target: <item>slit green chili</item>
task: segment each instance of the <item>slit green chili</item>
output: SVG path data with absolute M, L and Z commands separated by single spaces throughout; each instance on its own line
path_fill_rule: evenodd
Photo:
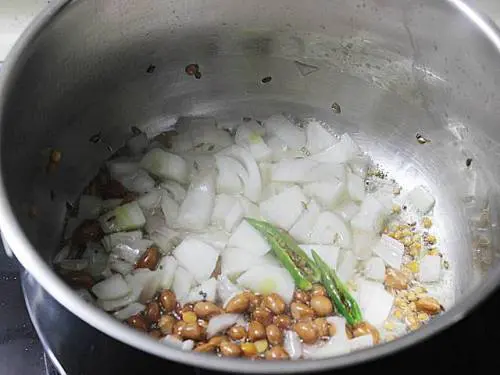
M 275 256 L 291 275 L 297 287 L 304 290 L 310 290 L 315 282 L 319 282 L 321 278 L 320 271 L 316 265 L 298 245 L 294 239 L 285 231 L 269 223 L 253 219 L 247 218 L 247 222 L 259 232 L 268 241 L 271 246 L 272 251 Z
M 312 250 L 312 255 L 321 275 L 321 280 L 323 285 L 327 291 L 327 293 L 334 304 L 337 311 L 340 314 L 345 318 L 348 324 L 352 326 L 362 322 L 363 320 L 361 311 L 357 302 L 350 294 L 346 287 L 338 277 L 333 269 L 328 266 L 317 253 L 316 251 Z

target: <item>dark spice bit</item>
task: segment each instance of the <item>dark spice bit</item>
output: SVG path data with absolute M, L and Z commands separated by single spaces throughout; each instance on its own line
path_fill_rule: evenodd
M 469 167 L 471 166 L 473 159 L 471 158 L 467 158 L 466 161 L 466 166 Z
M 418 143 L 423 144 L 429 143 L 432 142 L 428 139 L 424 137 L 419 133 L 416 134 L 416 138 L 418 142 Z
M 267 76 L 263 78 L 262 77 L 261 82 L 265 84 L 271 82 L 272 80 L 272 76 Z
M 187 75 L 191 76 L 195 76 L 196 79 L 200 79 L 201 77 L 201 73 L 198 64 L 190 64 L 185 67 L 185 71 Z
M 341 112 L 341 107 L 337 102 L 333 102 L 331 106 L 332 111 L 335 113 L 340 114 Z
M 134 135 L 138 135 L 142 134 L 142 132 L 137 126 L 133 126 L 132 125 L 131 130 Z
M 50 197 L 51 201 L 54 201 L 55 199 L 55 191 L 51 189 L 50 192 Z
M 89 138 L 89 142 L 94 143 L 99 143 L 101 140 L 101 132 L 99 132 L 93 135 Z
M 197 71 L 194 75 L 196 79 L 201 79 L 202 75 L 201 72 Z
M 154 72 L 156 68 L 156 66 L 152 64 L 150 64 L 147 69 L 146 72 L 150 74 L 154 73 Z

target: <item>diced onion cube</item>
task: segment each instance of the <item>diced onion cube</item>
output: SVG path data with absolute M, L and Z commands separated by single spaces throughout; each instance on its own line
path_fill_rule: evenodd
M 378 257 L 372 257 L 365 263 L 364 273 L 366 277 L 375 281 L 383 282 L 385 278 L 385 272 L 386 270 L 384 261 Z
M 394 300 L 394 296 L 393 296 L 385 290 L 383 284 L 371 281 L 364 280 L 359 287 L 359 304 L 365 320 L 375 326 L 380 326 L 388 317 L 393 305 Z
M 92 291 L 99 299 L 106 300 L 111 300 L 120 298 L 125 296 L 130 293 L 130 288 L 123 276 L 119 274 L 115 274 L 109 278 L 102 281 L 96 284 L 92 287 Z
M 188 272 L 184 267 L 178 267 L 175 272 L 174 278 L 172 286 L 172 290 L 175 294 L 178 300 L 183 300 L 183 298 L 187 296 L 194 282 L 194 278 L 192 274 Z
M 187 183 L 189 170 L 186 161 L 178 155 L 172 154 L 157 148 L 150 151 L 145 155 L 141 161 L 141 167 L 145 169 L 152 174 L 163 179 L 170 179 L 182 183 Z
M 146 222 L 146 220 L 142 211 L 137 202 L 131 202 L 116 208 L 100 217 L 99 220 L 102 228 L 105 233 L 110 233 L 115 232 L 132 230 L 140 228 L 144 226 Z
M 213 247 L 201 241 L 191 238 L 187 238 L 181 242 L 181 243 L 173 252 L 173 254 L 178 261 L 180 265 L 193 275 L 196 280 L 200 283 L 210 278 L 211 275 L 215 268 L 219 254 Z
M 299 187 L 295 186 L 286 189 L 281 193 L 270 198 L 260 203 L 259 207 L 263 217 L 270 222 L 286 230 L 289 230 L 299 217 L 304 210 L 304 206 L 308 200 L 304 195 Z
M 404 245 L 399 241 L 388 236 L 383 234 L 380 240 L 376 245 L 373 250 L 373 252 L 383 259 L 386 264 L 394 268 L 399 270 L 401 267 L 402 259 L 404 252 Z
M 224 229 L 228 232 L 232 232 L 235 227 L 240 223 L 244 216 L 244 211 L 243 207 L 237 197 L 235 197 L 222 194 L 216 197 L 214 210 L 212 216 L 212 222 L 217 225 Z
M 335 244 L 343 248 L 350 248 L 352 243 L 352 238 L 351 231 L 343 220 L 337 215 L 331 212 L 322 212 L 319 216 L 313 228 L 311 235 L 311 242 L 322 244 Z
M 299 247 L 307 254 L 309 258 L 313 259 L 312 254 L 312 250 L 316 251 L 319 256 L 331 269 L 336 270 L 339 253 L 339 247 L 331 245 L 311 244 L 300 244 Z
M 435 203 L 435 199 L 427 189 L 422 186 L 418 186 L 409 192 L 407 199 L 410 204 L 421 214 L 426 214 L 433 209 Z
M 292 227 L 289 232 L 292 237 L 297 241 L 306 243 L 310 242 L 312 231 L 315 225 L 320 214 L 320 208 L 314 199 L 307 203 L 303 212 L 301 216 Z
M 439 281 L 441 277 L 441 257 L 437 255 L 425 255 L 421 260 L 420 265 L 420 269 L 419 278 L 420 282 L 426 283 L 435 282 Z
M 228 242 L 228 246 L 239 248 L 244 250 L 256 256 L 260 256 L 266 254 L 271 248 L 269 244 L 256 229 L 251 226 L 246 220 L 243 220 L 233 233 Z

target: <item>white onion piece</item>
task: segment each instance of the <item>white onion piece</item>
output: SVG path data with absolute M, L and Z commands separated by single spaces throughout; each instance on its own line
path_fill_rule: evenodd
M 289 183 L 275 182 L 271 182 L 263 188 L 261 196 L 261 201 L 264 201 L 269 199 L 275 196 L 280 194 L 286 190 L 296 185 Z
M 306 243 L 310 242 L 310 239 L 313 228 L 316 223 L 318 218 L 320 214 L 320 208 L 314 199 L 307 203 L 303 212 L 301 216 L 295 223 L 292 227 L 289 232 L 292 237 L 297 241 Z
M 256 132 L 253 128 L 249 123 L 245 123 L 238 127 L 235 135 L 235 143 L 240 146 L 248 149 L 256 161 L 260 162 L 263 161 L 270 160 L 272 155 L 272 151 L 263 140 L 260 129 Z
M 248 218 L 260 219 L 261 215 L 259 207 L 254 203 L 245 197 L 241 196 L 239 197 L 238 197 L 242 206 L 244 210 L 244 216 Z
M 160 187 L 165 190 L 166 190 L 169 195 L 177 202 L 180 203 L 185 199 L 186 195 L 186 191 L 178 182 L 174 181 L 164 181 L 166 182 L 161 183 Z
M 281 114 L 277 114 L 272 116 L 264 121 L 264 126 L 268 134 L 274 134 L 286 143 L 290 148 L 298 150 L 302 148 L 306 145 L 306 136 L 305 131 L 294 125 L 291 121 Z
M 297 185 L 286 189 L 281 193 L 261 202 L 259 206 L 262 216 L 270 222 L 286 230 L 290 229 L 300 216 L 304 210 L 304 206 L 308 200 L 302 192 L 302 191 Z
M 204 233 L 188 235 L 186 238 L 193 238 L 203 242 L 209 245 L 215 249 L 219 254 L 225 248 L 227 244 L 229 239 L 229 235 L 225 232 L 221 230 L 209 230 Z
M 333 335 L 326 343 L 322 343 L 313 345 L 304 345 L 303 350 L 304 358 L 309 359 L 320 359 L 329 358 L 340 355 L 345 354 L 350 352 L 350 346 L 347 341 L 340 340 Z
M 53 264 L 57 264 L 64 260 L 68 258 L 69 255 L 71 250 L 70 246 L 67 245 L 63 247 L 60 252 L 57 253 L 53 260 Z
M 194 348 L 195 344 L 196 343 L 192 340 L 186 340 L 184 341 L 183 342 L 181 348 L 184 351 L 190 351 Z
M 354 216 L 351 221 L 351 225 L 353 229 L 363 230 L 369 232 L 380 232 L 389 213 L 386 207 L 376 198 L 371 195 L 367 195 L 361 204 L 359 213 Z
M 295 151 L 289 150 L 289 148 L 283 140 L 274 135 L 265 137 L 265 141 L 268 146 L 272 152 L 272 161 L 279 161 L 286 158 L 291 158 L 299 154 Z
M 344 181 L 340 180 L 331 180 L 333 181 L 321 182 L 316 182 L 308 183 L 303 186 L 303 190 L 305 195 L 316 200 L 323 206 L 327 209 L 330 209 L 336 206 L 342 199 L 345 193 L 346 189 L 346 185 Z
M 180 153 L 181 152 L 186 152 L 192 150 L 194 146 L 193 141 L 191 135 L 191 133 L 187 131 L 188 132 L 182 132 L 178 134 L 172 136 L 171 148 L 170 149 L 174 152 Z
M 96 219 L 100 214 L 102 210 L 102 201 L 99 197 L 88 195 L 81 195 L 78 206 L 78 218 L 83 219 Z
M 109 252 L 118 245 L 123 244 L 127 244 L 143 238 L 143 235 L 141 231 L 131 231 L 129 232 L 120 232 L 107 235 L 103 238 L 102 243 L 105 249 Z
M 252 253 L 242 249 L 238 248 L 231 247 L 225 249 L 222 254 L 221 263 L 221 271 L 224 275 L 228 275 L 230 277 L 241 274 L 242 272 L 246 271 L 252 267 L 263 263 L 263 260 L 261 256 L 256 256 Z
M 242 316 L 239 314 L 223 314 L 212 317 L 209 321 L 206 332 L 208 339 L 214 336 L 218 333 L 222 332 L 234 325 Z
M 116 245 L 112 250 L 112 253 L 116 254 L 120 258 L 130 263 L 135 263 L 143 255 L 145 251 L 153 245 L 153 241 L 144 239 L 141 239 L 133 241 Z
M 318 166 L 318 162 L 312 160 L 306 159 L 287 159 L 271 165 L 271 180 L 279 182 L 288 182 L 297 183 L 310 182 L 314 180 L 310 175 L 311 170 Z
M 311 159 L 323 162 L 338 163 L 343 163 L 347 162 L 353 158 L 360 153 L 359 147 L 346 132 L 341 137 L 340 141 L 327 149 L 321 152 L 311 156 Z
M 182 237 L 181 233 L 163 226 L 162 228 L 154 232 L 149 235 L 150 239 L 158 246 L 160 251 L 164 254 L 168 254 L 174 248 L 182 241 Z
M 214 119 L 208 119 L 202 118 L 200 119 L 191 119 L 189 126 L 193 143 L 193 150 L 203 152 L 216 152 L 223 148 L 230 146 L 234 143 L 230 133 L 216 127 L 216 123 Z
M 139 169 L 135 173 L 128 175 L 122 177 L 119 181 L 127 190 L 141 194 L 144 194 L 154 189 L 155 185 L 155 182 L 149 175 L 145 170 Z
M 160 283 L 163 275 L 156 271 L 153 271 L 150 278 L 145 282 L 142 290 L 139 297 L 139 302 L 144 303 L 148 303 L 160 289 Z
M 249 199 L 254 202 L 259 201 L 261 195 L 262 185 L 260 171 L 255 160 L 250 153 L 250 152 L 241 147 L 237 146 L 233 146 L 221 151 L 223 155 L 231 156 L 241 163 L 244 167 L 248 173 L 248 178 L 242 182 L 244 182 L 244 195 Z
M 285 350 L 289 356 L 291 360 L 295 360 L 299 359 L 302 355 L 302 343 L 297 333 L 290 330 L 286 330 L 284 337 L 284 343 L 283 345 Z
M 362 202 L 365 197 L 365 184 L 364 179 L 360 177 L 353 173 L 347 173 L 347 190 L 350 197 L 353 201 L 358 202 Z
M 133 175 L 138 171 L 139 167 L 139 163 L 134 161 L 119 159 L 115 160 L 107 162 L 107 168 L 110 174 L 111 178 L 120 181 L 123 177 Z
M 373 248 L 378 242 L 380 238 L 378 233 L 371 231 L 361 230 L 352 225 L 351 224 L 352 229 L 353 243 L 352 249 L 354 253 L 359 259 L 364 260 L 369 259 L 373 252 Z
M 96 243 L 88 243 L 86 249 L 82 255 L 82 259 L 87 259 L 88 261 L 87 271 L 94 277 L 98 277 L 102 275 L 104 271 L 108 266 L 109 256 L 101 245 Z
M 264 295 L 267 295 L 274 292 L 281 296 L 286 303 L 291 303 L 295 287 L 295 284 L 288 271 L 282 268 L 269 265 L 259 265 L 250 269 L 244 273 L 238 278 L 237 283 L 243 287 Z
M 339 264 L 337 272 L 338 277 L 344 282 L 348 282 L 354 275 L 356 266 L 358 261 L 355 255 L 352 251 L 348 251 L 343 254 L 342 259 Z
M 378 257 L 371 257 L 366 263 L 364 269 L 364 274 L 366 277 L 375 281 L 383 282 L 385 278 L 385 272 L 386 270 L 384 261 Z
M 172 290 L 175 294 L 178 299 L 181 300 L 187 296 L 194 282 L 194 278 L 193 275 L 189 273 L 186 269 L 182 267 L 178 267 L 175 272 L 174 278 L 172 286 Z
M 201 231 L 207 227 L 210 221 L 213 211 L 215 200 L 215 178 L 214 173 L 208 172 L 196 177 L 190 185 L 185 199 L 180 207 L 176 225 L 184 229 L 196 231 Z
M 142 154 L 147 148 L 149 143 L 148 140 L 147 136 L 145 133 L 141 133 L 131 138 L 127 141 L 127 146 L 130 151 L 133 155 L 142 155 Z
M 364 319 L 371 324 L 375 326 L 380 326 L 388 317 L 393 305 L 394 300 L 394 296 L 393 296 L 385 290 L 383 284 L 371 281 L 363 280 L 359 286 L 359 299 L 358 301 L 363 314 Z
M 166 227 L 166 220 L 164 215 L 162 211 L 157 209 L 145 211 L 144 212 L 146 220 L 146 223 L 144 227 L 144 231 L 150 235 L 161 230 Z
M 130 293 L 130 287 L 122 276 L 123 275 L 116 274 L 111 277 L 96 284 L 92 287 L 92 291 L 99 299 L 106 300 L 110 300 L 120 298 L 125 296 Z
M 237 285 L 230 281 L 226 275 L 222 274 L 217 278 L 217 295 L 221 302 L 224 307 L 230 299 L 237 294 L 243 292 Z
M 312 254 L 312 250 L 316 251 L 320 257 L 331 269 L 336 270 L 339 253 L 339 249 L 337 246 L 329 245 L 314 244 L 308 245 L 304 244 L 300 244 L 299 247 L 307 254 L 309 258 L 313 259 Z
M 130 273 L 134 268 L 134 264 L 131 263 L 123 260 L 116 257 L 111 256 L 109 260 L 109 266 L 111 270 L 121 274 L 124 276 Z
M 137 202 L 131 202 L 116 208 L 100 217 L 99 221 L 104 232 L 107 233 L 132 230 L 140 228 L 144 226 L 146 222 L 146 220 L 142 211 Z
M 336 332 L 334 336 L 337 340 L 342 341 L 347 341 L 348 339 L 347 333 L 346 330 L 346 321 L 344 317 L 338 316 L 330 316 L 326 318 L 326 319 L 328 323 L 333 325 L 335 328 Z
M 255 256 L 260 256 L 266 254 L 271 248 L 269 244 L 256 229 L 251 226 L 246 220 L 243 220 L 230 237 L 228 242 L 228 246 L 233 247 L 244 249 L 246 251 Z
M 154 175 L 165 180 L 168 179 L 176 181 L 180 183 L 185 183 L 187 182 L 189 170 L 186 161 L 177 155 L 169 153 L 160 149 L 153 149 L 146 154 L 141 161 L 140 165 L 149 172 Z
M 197 178 L 199 176 L 204 174 L 208 171 L 215 170 L 216 166 L 216 161 L 214 155 L 210 154 L 202 153 L 201 154 L 195 153 L 187 153 L 180 155 L 185 159 L 187 163 L 190 167 L 188 175 L 188 180 L 192 180 Z
M 217 280 L 214 278 L 210 278 L 191 290 L 186 298 L 183 299 L 183 303 L 193 303 L 199 301 L 206 301 L 215 302 L 216 298 L 217 284 Z
M 59 267 L 65 270 L 72 271 L 81 271 L 87 268 L 90 262 L 86 259 L 65 259 L 60 262 L 59 263 Z
M 354 174 L 355 174 L 364 179 L 366 178 L 369 169 L 373 164 L 373 163 L 371 159 L 368 155 L 357 155 L 349 161 L 349 166 Z
M 91 304 L 94 305 L 96 301 L 95 300 L 95 299 L 87 289 L 78 289 L 77 291 L 76 289 L 76 294 L 86 302 Z
M 153 190 L 138 198 L 137 202 L 143 211 L 144 210 L 150 210 L 158 208 L 160 206 L 161 202 L 164 192 L 161 190 Z
M 179 204 L 167 194 L 163 194 L 162 200 L 161 203 L 161 208 L 163 213 L 165 217 L 166 223 L 171 226 L 175 224 L 177 220 L 179 213 Z
M 332 146 L 338 142 L 338 139 L 328 131 L 322 123 L 313 120 L 307 124 L 306 132 L 307 140 L 307 149 L 310 153 L 315 154 L 328 148 Z
M 172 347 L 177 349 L 181 349 L 182 351 L 183 345 L 183 341 L 178 338 L 178 336 L 171 335 L 167 335 L 167 336 L 161 339 L 160 341 L 161 343 Z
M 394 268 L 399 270 L 401 268 L 402 260 L 404 253 L 404 245 L 399 241 L 388 236 L 383 234 L 379 241 L 373 249 L 373 252 L 383 259 L 385 263 Z
M 367 334 L 369 335 L 365 335 L 358 337 L 354 338 L 348 341 L 350 348 L 351 351 L 365 349 L 374 346 L 373 337 L 371 334 Z
M 408 203 L 415 207 L 417 211 L 421 214 L 426 214 L 433 209 L 435 203 L 435 199 L 427 189 L 422 186 L 418 186 L 409 192 L 407 198 Z
M 441 256 L 425 255 L 422 259 L 420 265 L 419 280 L 424 283 L 428 283 L 435 282 L 439 281 L 441 277 Z
M 212 223 L 224 229 L 228 232 L 232 232 L 235 227 L 240 223 L 244 216 L 244 210 L 238 198 L 224 194 L 216 195 L 214 210 L 212 216 Z
M 140 313 L 145 310 L 145 306 L 143 304 L 137 303 L 135 302 L 124 308 L 118 311 L 113 314 L 116 319 L 121 320 L 125 320 L 132 316 Z
M 349 200 L 338 206 L 335 212 L 336 213 L 344 220 L 349 223 L 353 217 L 359 212 L 360 208 L 357 204 Z
M 244 181 L 247 181 L 249 177 L 248 173 L 241 163 L 232 157 L 218 154 L 220 155 L 215 155 L 216 165 L 218 172 L 216 184 L 218 193 L 236 194 L 242 192 Z
M 322 212 L 319 216 L 312 230 L 310 239 L 313 243 L 326 244 L 336 244 L 342 248 L 350 248 L 352 245 L 352 235 L 350 230 L 344 221 L 337 215 L 331 212 Z
M 219 256 L 218 251 L 209 245 L 193 238 L 186 238 L 173 252 L 173 254 L 178 261 L 180 265 L 193 275 L 198 282 L 202 282 L 210 278 L 210 276 L 214 270 Z
M 178 261 L 172 256 L 163 257 L 158 265 L 156 272 L 159 274 L 159 289 L 170 289 L 174 280 L 175 272 L 178 266 Z
M 126 296 L 121 298 L 110 300 L 104 300 L 98 299 L 96 302 L 97 306 L 104 310 L 108 312 L 113 311 L 123 308 L 136 301 L 138 300 L 135 298 L 131 298 L 131 294 Z

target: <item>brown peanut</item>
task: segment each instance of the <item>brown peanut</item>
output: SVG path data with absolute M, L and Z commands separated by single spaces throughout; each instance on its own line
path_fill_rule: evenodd
M 174 325 L 176 321 L 174 317 L 167 315 L 163 315 L 158 322 L 158 326 L 161 331 L 163 335 L 167 335 L 172 334 L 174 329 Z
M 264 302 L 264 306 L 268 309 L 273 313 L 277 315 L 285 313 L 286 305 L 282 297 L 275 293 L 272 293 L 264 297 L 263 302 Z
M 197 345 L 194 349 L 195 352 L 201 352 L 206 353 L 215 351 L 217 347 L 218 346 L 214 344 L 209 342 L 205 342 L 207 343 L 201 343 Z
M 161 316 L 161 313 L 159 305 L 156 301 L 152 301 L 154 302 L 151 302 L 147 305 L 145 310 L 144 313 L 147 319 L 152 323 L 156 323 L 160 320 Z
M 162 336 L 162 332 L 160 330 L 156 329 L 153 330 L 148 334 L 152 337 L 156 339 L 160 339 Z
M 253 357 L 257 355 L 257 349 L 254 343 L 250 342 L 246 342 L 248 343 L 242 343 L 240 346 L 244 356 L 247 357 Z
M 311 307 L 315 312 L 318 316 L 322 317 L 330 315 L 333 311 L 333 306 L 329 298 L 328 298 L 324 296 L 314 296 L 311 298 L 310 305 Z
M 284 348 L 278 345 L 279 346 L 275 346 L 267 351 L 265 355 L 266 360 L 285 360 L 289 358 L 289 357 Z
M 318 284 L 314 284 L 311 293 L 311 297 L 314 296 L 327 296 L 326 290 L 322 285 Z
M 272 324 L 266 327 L 266 334 L 268 342 L 273 345 L 277 345 L 282 343 L 283 341 L 283 336 L 281 330 L 276 325 Z
M 266 331 L 265 326 L 260 322 L 255 320 L 250 322 L 248 328 L 248 333 L 247 333 L 249 341 L 255 341 L 260 340 L 266 338 Z
M 204 330 L 198 324 L 194 323 L 186 323 L 180 327 L 179 335 L 184 339 L 189 339 L 198 341 L 202 339 L 204 335 Z
M 227 313 L 242 313 L 247 311 L 249 307 L 250 303 L 250 301 L 249 296 L 245 293 L 240 293 L 232 298 L 228 303 L 225 309 Z
M 139 314 L 137 314 L 132 316 L 127 319 L 127 323 L 132 327 L 140 331 L 147 332 L 148 328 L 145 319 Z
M 313 309 L 306 305 L 300 302 L 292 302 L 290 309 L 291 310 L 291 314 L 294 318 L 298 320 L 306 318 L 310 318 L 314 317 L 315 314 Z
M 294 325 L 294 330 L 299 336 L 303 341 L 304 343 L 308 344 L 312 344 L 316 342 L 319 336 L 317 331 L 313 323 L 309 321 L 305 322 L 306 321 L 302 322 L 299 322 Z
M 213 317 L 213 316 L 221 314 L 223 311 L 220 307 L 215 304 L 211 302 L 202 301 L 204 302 L 199 302 L 195 304 L 193 310 L 196 314 L 199 317 L 204 319 Z
M 247 333 L 244 327 L 240 326 L 232 326 L 227 332 L 227 334 L 231 339 L 236 340 L 245 340 L 247 335 Z
M 249 300 L 249 310 L 252 311 L 254 310 L 261 305 L 263 298 L 263 296 L 259 294 L 255 294 L 249 291 L 245 291 L 244 294 L 246 294 L 248 296 Z
M 291 326 L 292 322 L 292 319 L 287 315 L 282 314 L 274 317 L 273 318 L 273 324 L 277 325 L 280 329 L 287 329 Z
M 431 297 L 427 296 L 429 297 L 423 297 L 419 299 L 415 302 L 416 308 L 418 312 L 424 312 L 430 315 L 434 315 L 437 314 L 442 311 L 442 308 L 440 304 L 435 298 Z
M 358 337 L 366 335 L 371 335 L 373 339 L 373 344 L 378 344 L 380 341 L 380 334 L 379 332 L 374 326 L 367 322 L 362 322 L 353 327 L 352 335 L 355 337 Z
M 228 357 L 239 357 L 241 354 L 242 350 L 239 345 L 230 341 L 225 341 L 220 344 L 220 350 L 222 355 Z
M 137 262 L 136 267 L 137 268 L 146 268 L 151 270 L 155 270 L 160 259 L 160 254 L 158 248 L 154 247 L 149 247 L 146 251 Z
M 406 289 L 408 288 L 409 280 L 407 276 L 402 272 L 398 270 L 391 268 L 387 268 L 384 283 L 386 287 L 399 290 Z
M 320 337 L 329 335 L 329 325 L 325 318 L 318 318 L 314 320 L 313 319 L 313 324 Z
M 161 304 L 166 312 L 171 312 L 175 309 L 177 304 L 176 297 L 175 293 L 172 291 L 167 289 L 163 291 L 160 295 L 159 299 Z
M 265 307 L 257 307 L 252 314 L 252 319 L 260 322 L 266 326 L 272 323 L 273 316 L 270 310 Z

